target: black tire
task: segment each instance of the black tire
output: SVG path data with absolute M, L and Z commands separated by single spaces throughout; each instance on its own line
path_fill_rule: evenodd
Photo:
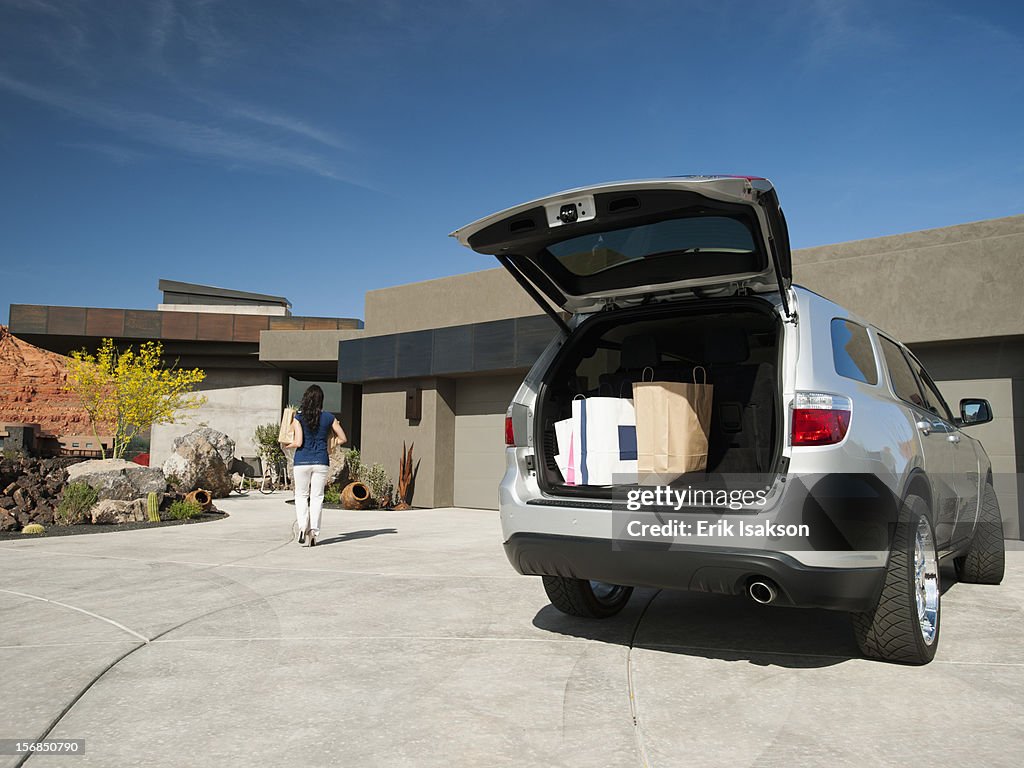
M 852 614 L 853 628 L 858 645 L 865 656 L 893 662 L 917 665 L 926 664 L 933 659 L 938 646 L 940 623 L 940 593 L 934 531 L 927 504 L 922 498 L 910 494 L 903 503 L 893 539 L 883 588 L 875 608 L 868 612 Z M 934 600 L 934 617 L 930 627 L 930 634 L 926 635 L 925 623 L 919 619 L 917 576 L 915 572 L 915 550 L 920 526 L 926 533 L 934 559 L 934 582 L 928 581 L 930 588 L 928 593 Z
M 588 618 L 607 618 L 620 612 L 628 602 L 633 591 L 633 587 L 619 586 L 579 579 L 554 576 L 542 576 L 544 588 L 553 606 L 565 614 Z
M 999 585 L 1003 579 L 1005 567 L 1005 549 L 1002 520 L 997 497 L 991 482 L 987 482 L 983 490 L 982 502 L 978 520 L 970 546 L 966 554 L 954 560 L 958 579 L 962 582 L 969 583 Z

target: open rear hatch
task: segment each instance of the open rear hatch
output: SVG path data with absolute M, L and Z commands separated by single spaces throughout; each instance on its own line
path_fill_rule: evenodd
M 683 177 L 607 184 L 558 194 L 499 212 L 451 233 L 463 244 L 479 252 L 494 255 L 541 307 L 559 323 L 569 338 L 543 375 L 533 418 L 539 484 L 546 493 L 562 496 L 609 497 L 611 486 L 567 485 L 556 463 L 556 424 L 571 416 L 573 401 L 581 396 L 632 397 L 632 385 L 649 372 L 658 381 L 694 382 L 698 370 L 715 389 L 709 436 L 707 479 L 725 485 L 766 486 L 779 467 L 783 432 L 779 377 L 781 320 L 795 318 L 790 306 L 791 257 L 785 221 L 772 185 L 765 179 L 746 177 Z M 570 333 L 558 310 L 589 316 Z M 783 318 L 775 310 L 775 301 L 757 294 L 780 293 Z
M 786 316 L 791 316 L 787 293 L 792 276 L 791 257 L 785 220 L 772 184 L 763 178 L 710 176 L 619 182 L 567 191 L 504 210 L 456 230 L 450 235 L 477 252 L 494 255 L 536 301 L 564 327 L 551 305 L 571 313 L 586 313 L 610 306 L 621 307 L 661 298 L 780 291 Z

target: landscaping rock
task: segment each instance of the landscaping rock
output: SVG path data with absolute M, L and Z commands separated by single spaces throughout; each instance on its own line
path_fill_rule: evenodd
M 208 427 L 202 427 L 174 440 L 171 451 L 176 453 L 180 445 L 205 443 L 213 446 L 227 467 L 232 467 L 234 459 L 235 442 L 224 433 L 218 431 Z
M 231 469 L 233 465 L 234 442 L 225 434 L 209 428 L 201 428 L 174 440 L 171 456 L 163 464 L 164 476 L 175 476 L 179 482 L 178 491 L 187 492 L 201 488 L 210 491 L 215 499 L 225 497 L 232 491 Z
M 0 532 L 6 532 L 18 530 L 20 529 L 16 516 L 7 510 L 2 510 L 0 513 Z
M 145 499 L 137 499 L 129 501 L 110 499 L 105 499 L 98 502 L 91 510 L 91 523 L 96 524 L 121 524 L 131 522 L 142 522 L 147 520 Z
M 131 500 L 146 496 L 151 491 L 162 495 L 166 490 L 167 484 L 163 472 L 158 468 L 143 467 L 132 462 L 115 459 L 83 461 L 68 468 L 68 483 L 80 482 L 93 486 L 101 500 Z
M 43 459 L 22 457 L 17 459 L 0 459 L 0 511 L 0 530 L 19 530 L 26 524 L 39 523 L 45 526 L 52 522 L 53 510 L 58 502 L 67 477 L 66 468 L 79 460 L 63 458 Z

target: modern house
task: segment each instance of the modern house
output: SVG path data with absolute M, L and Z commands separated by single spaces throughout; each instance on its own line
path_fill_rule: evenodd
M 203 387 L 210 403 L 193 417 L 230 434 L 246 452 L 253 425 L 278 420 L 283 403 L 295 401 L 308 381 L 327 382 L 328 407 L 337 413 L 367 463 L 380 462 L 395 477 L 403 442 L 414 442 L 418 469 L 414 505 L 496 508 L 498 483 L 504 470 L 503 416 L 525 372 L 555 334 L 555 325 L 502 268 L 366 292 L 364 319 L 292 317 L 286 299 L 163 281 L 164 302 L 156 312 L 11 305 L 11 331 L 36 345 L 63 352 L 108 335 L 127 342 L 150 338 L 163 340 L 167 354 L 180 357 L 182 365 L 203 367 L 210 374 Z M 953 408 L 961 397 L 978 396 L 990 399 L 997 418 L 975 430 L 992 458 L 1008 538 L 1021 537 L 1021 473 L 1024 469 L 1024 302 L 1024 214 L 1011 217 L 794 251 L 794 281 L 842 304 L 907 343 L 926 364 Z M 167 453 L 171 438 L 189 426 L 155 429 L 152 450 L 156 462 Z

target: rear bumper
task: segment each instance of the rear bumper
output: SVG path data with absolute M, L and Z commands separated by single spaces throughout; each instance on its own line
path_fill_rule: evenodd
M 780 587 L 776 604 L 860 612 L 875 606 L 885 575 L 885 568 L 832 568 L 810 567 L 783 553 L 748 549 L 668 546 L 658 543 L 642 541 L 613 543 L 607 539 L 516 532 L 504 543 L 506 555 L 515 569 L 523 575 L 548 575 L 597 580 L 624 585 L 728 594 L 744 594 L 751 580 L 768 577 Z

